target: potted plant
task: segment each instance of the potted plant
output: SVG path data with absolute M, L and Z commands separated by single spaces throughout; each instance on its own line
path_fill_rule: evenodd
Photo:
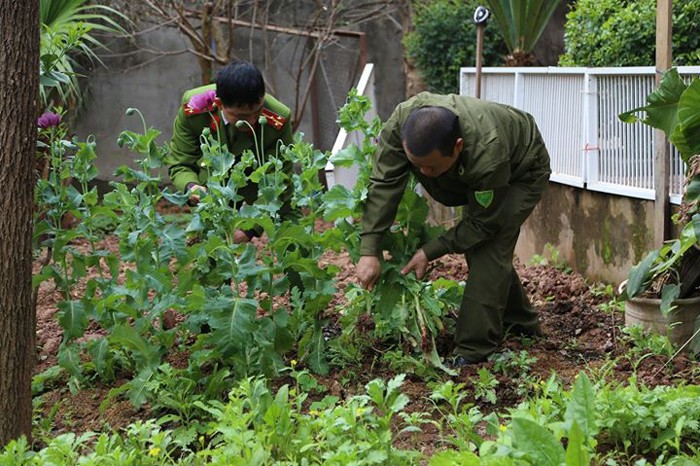
M 647 97 L 647 105 L 621 114 L 619 118 L 628 123 L 640 122 L 664 131 L 669 140 L 678 150 L 686 166 L 686 176 L 680 209 L 673 218 L 679 229 L 679 237 L 665 242 L 660 248 L 652 251 L 638 264 L 631 269 L 626 284 L 626 292 L 628 299 L 626 306 L 626 325 L 639 324 L 667 335 L 676 344 L 686 344 L 696 335 L 695 325 L 700 312 L 700 211 L 698 204 L 700 200 L 700 78 L 694 78 L 690 84 L 686 84 L 675 68 L 664 73 L 659 87 Z M 635 115 L 640 112 L 645 112 L 645 117 L 641 120 Z

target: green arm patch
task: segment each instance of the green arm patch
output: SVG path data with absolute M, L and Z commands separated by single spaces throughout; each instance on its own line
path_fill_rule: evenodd
M 494 198 L 494 190 L 487 190 L 485 191 L 475 191 L 474 195 L 476 200 L 478 204 L 487 209 L 491 204 Z

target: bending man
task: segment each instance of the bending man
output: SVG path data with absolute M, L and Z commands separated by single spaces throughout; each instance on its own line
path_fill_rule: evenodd
M 355 271 L 362 285 L 371 290 L 381 274 L 382 238 L 393 222 L 409 177 L 412 173 L 434 199 L 447 206 L 462 206 L 462 218 L 458 224 L 441 236 L 423 245 L 402 270 L 403 275 L 414 271 L 419 280 L 423 277 L 430 261 L 449 253 L 465 254 L 469 270 L 456 329 L 455 341 L 456 365 L 463 365 L 482 361 L 497 349 L 506 330 L 527 334 L 539 334 L 538 318 L 524 291 L 512 263 L 514 250 L 522 224 L 542 197 L 551 173 L 549 155 L 532 116 L 512 107 L 463 96 L 421 93 L 398 106 L 384 126 L 374 164 L 370 188 L 362 219 L 361 256 Z

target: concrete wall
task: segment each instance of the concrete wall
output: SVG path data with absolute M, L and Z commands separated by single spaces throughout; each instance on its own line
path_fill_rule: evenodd
M 171 139 L 173 119 L 178 109 L 181 96 L 185 90 L 200 85 L 200 70 L 193 56 L 187 53 L 168 55 L 153 61 L 154 56 L 144 52 L 133 54 L 133 50 L 126 42 L 117 42 L 110 46 L 111 53 L 118 57 L 102 59 L 107 67 L 96 66 L 89 76 L 85 107 L 71 126 L 79 138 L 84 139 L 89 135 L 94 136 L 97 142 L 98 155 L 97 166 L 100 172 L 100 179 L 112 179 L 112 174 L 117 167 L 129 163 L 135 158 L 134 154 L 117 146 L 116 140 L 122 130 L 144 131 L 141 121 L 137 116 L 125 116 L 125 110 L 130 107 L 138 108 L 143 114 L 146 124 L 162 131 L 160 143 Z M 140 44 L 145 48 L 174 52 L 185 49 L 188 45 L 175 30 L 164 29 L 139 37 Z
M 653 246 L 653 202 L 585 190 L 551 182 L 548 190 L 523 227 L 515 253 L 526 265 L 535 254 L 547 257 L 547 243 L 553 245 L 559 253 L 559 257 L 575 270 L 594 281 L 618 283 L 626 278 L 630 268 L 643 258 Z

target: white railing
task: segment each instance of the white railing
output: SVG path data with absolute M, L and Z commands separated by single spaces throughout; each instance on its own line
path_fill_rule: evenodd
M 654 130 L 643 124 L 626 124 L 619 120 L 618 114 L 646 104 L 646 97 L 654 88 L 655 69 L 651 67 L 605 68 L 568 68 L 549 67 L 545 68 L 482 68 L 482 98 L 511 105 L 529 112 L 535 117 L 552 159 L 552 181 L 604 192 L 654 200 Z M 676 150 L 672 146 L 671 159 L 670 190 L 671 203 L 679 203 L 683 179 L 684 165 Z M 474 95 L 475 81 L 475 68 L 462 68 L 460 74 L 460 95 Z M 686 78 L 700 74 L 700 67 L 678 67 L 680 74 Z
M 325 167 L 326 181 L 328 189 L 336 184 L 340 184 L 351 190 L 354 186 L 356 182 L 358 174 L 358 167 L 336 167 L 329 161 Z M 369 122 L 377 115 L 374 80 L 374 65 L 369 62 L 364 68 L 356 87 L 358 94 L 368 97 L 372 104 L 372 108 L 365 114 L 365 119 Z M 348 135 L 347 131 L 341 128 L 339 131 L 331 151 L 333 155 L 352 144 L 356 144 L 359 148 L 362 146 L 364 135 L 359 131 L 354 131 Z

